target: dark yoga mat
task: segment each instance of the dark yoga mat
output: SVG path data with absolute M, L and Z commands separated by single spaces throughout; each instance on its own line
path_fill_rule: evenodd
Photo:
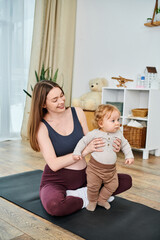
M 88 240 L 116 240 L 120 239 L 125 240 L 160 240 L 160 211 L 155 210 L 144 205 L 136 203 L 117 197 L 115 199 L 111 204 L 111 209 L 108 211 L 101 207 L 97 207 L 94 212 L 90 212 L 85 209 L 79 211 L 71 215 L 62 217 L 53 217 L 47 214 L 40 202 L 39 195 L 39 188 L 42 172 L 40 169 L 35 171 L 22 173 L 5 177 L 0 178 L 0 196 L 35 214 L 43 218 Z

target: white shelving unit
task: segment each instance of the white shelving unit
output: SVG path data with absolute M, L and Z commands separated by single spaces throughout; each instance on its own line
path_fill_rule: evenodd
M 153 154 L 154 151 L 155 156 L 160 156 L 160 112 L 159 108 L 160 100 L 160 90 L 154 89 L 144 89 L 118 88 L 114 88 L 104 87 L 102 90 L 102 103 L 106 105 L 106 102 L 123 102 L 123 114 L 121 117 L 122 129 L 124 124 L 126 124 L 132 119 L 139 121 L 139 122 L 144 121 L 146 122 L 147 127 L 145 148 L 137 149 L 135 150 L 137 150 L 143 151 L 143 159 L 148 159 L 150 150 Z M 136 108 L 148 108 L 148 116 L 144 118 L 135 117 L 131 117 L 131 109 L 135 109 Z

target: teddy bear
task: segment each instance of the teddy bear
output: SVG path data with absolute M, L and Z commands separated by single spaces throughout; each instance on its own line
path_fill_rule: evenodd
M 101 104 L 102 92 L 102 87 L 105 87 L 107 84 L 107 80 L 104 78 L 94 78 L 96 79 L 91 79 L 89 82 L 89 86 L 91 91 L 82 95 L 80 98 L 76 98 L 72 100 L 72 106 L 75 107 L 80 107 L 84 110 L 88 110 L 95 111 L 99 104 Z

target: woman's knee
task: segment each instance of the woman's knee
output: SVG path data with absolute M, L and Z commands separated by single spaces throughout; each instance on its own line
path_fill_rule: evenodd
M 62 211 L 63 207 L 62 206 L 65 199 L 65 194 L 62 192 L 54 192 L 54 195 L 50 193 L 49 195 L 46 191 L 41 191 L 40 194 L 40 198 L 43 206 L 47 213 L 53 216 L 59 216 L 63 215 L 63 212 Z
M 132 179 L 130 175 L 126 174 L 118 174 L 118 178 L 119 184 L 118 188 L 116 190 L 113 195 L 115 195 L 123 192 L 131 188 L 132 186 Z
M 53 200 L 51 201 L 47 201 L 44 205 L 42 201 L 42 204 L 43 206 L 47 212 L 49 214 L 53 216 L 65 216 L 72 213 L 77 211 L 81 209 L 83 204 L 83 200 L 80 198 L 69 196 L 66 199 L 57 201 Z
M 132 186 L 132 177 L 130 175 L 126 174 L 123 175 L 125 175 L 124 178 L 124 185 L 126 186 L 126 190 L 131 188 Z
M 52 215 L 53 216 L 61 216 L 63 215 L 62 208 L 60 205 L 60 202 L 56 202 L 52 200 L 53 201 L 47 201 L 45 205 L 43 205 L 48 214 Z

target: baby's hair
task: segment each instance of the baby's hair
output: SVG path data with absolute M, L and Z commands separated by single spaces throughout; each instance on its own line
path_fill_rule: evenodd
M 108 115 L 108 119 L 109 117 L 110 119 L 112 112 L 117 111 L 120 115 L 120 113 L 119 109 L 115 106 L 110 104 L 101 104 L 101 106 L 100 104 L 94 113 L 94 118 L 93 123 L 94 127 L 99 128 L 100 128 L 99 125 L 100 121 L 104 120 L 103 119 L 106 114 Z

